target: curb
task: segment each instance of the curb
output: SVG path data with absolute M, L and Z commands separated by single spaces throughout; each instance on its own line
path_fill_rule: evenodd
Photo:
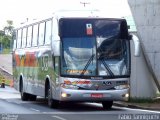
M 147 107 L 136 105 L 134 105 L 130 103 L 124 102 L 126 103 L 122 102 L 114 102 L 113 105 L 120 107 L 125 107 L 135 109 L 140 109 L 147 110 L 160 111 L 160 108 L 152 107 Z

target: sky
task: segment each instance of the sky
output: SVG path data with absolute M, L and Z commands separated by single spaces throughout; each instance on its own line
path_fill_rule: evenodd
M 101 16 L 108 17 L 122 17 L 131 15 L 130 10 L 128 5 L 127 0 L 0 0 L 0 29 L 2 29 L 6 24 L 6 20 L 13 20 L 14 26 L 15 26 L 26 21 L 26 18 L 33 19 L 37 19 L 46 16 L 51 16 L 55 11 L 63 9 L 63 10 L 72 9 L 84 9 L 84 5 L 80 3 L 87 2 L 85 3 L 90 3 L 85 6 L 85 8 L 92 9 L 100 10 Z

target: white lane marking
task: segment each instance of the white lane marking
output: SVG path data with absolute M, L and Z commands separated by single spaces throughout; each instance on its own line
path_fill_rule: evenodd
M 38 112 L 39 112 L 41 111 L 33 108 L 29 108 L 32 110 Z
M 40 104 L 44 102 L 32 101 L 25 101 L 17 100 L 7 99 L 3 99 L 10 103 L 22 104 L 26 104 L 35 103 Z
M 75 114 L 73 115 L 80 114 L 86 114 L 84 115 L 91 114 L 98 114 L 96 115 L 103 114 L 109 114 L 111 113 L 106 113 L 109 111 L 103 112 L 102 111 L 96 112 L 81 112 L 77 111 L 79 112 L 41 112 L 44 114 L 53 114 L 51 115 L 56 114 L 56 115 L 59 114 L 64 114 L 68 115 Z M 113 114 L 114 114 L 114 113 L 113 112 Z M 116 113 L 115 112 L 115 114 L 116 114 Z
M 56 118 L 60 120 L 67 120 L 67 119 L 57 116 L 53 116 L 51 117 Z

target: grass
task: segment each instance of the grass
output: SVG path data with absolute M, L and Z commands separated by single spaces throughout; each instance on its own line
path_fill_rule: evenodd
M 160 92 L 157 92 L 157 97 L 160 97 Z
M 157 109 L 158 108 L 159 110 L 160 106 L 160 99 L 156 98 L 158 99 L 146 98 L 130 98 L 130 99 L 127 104 L 134 106 L 134 105 L 137 106 L 147 108 L 156 108 Z
M 130 98 L 129 102 L 134 103 L 153 103 L 155 101 L 153 99 L 149 98 Z
M 5 49 L 7 48 L 3 49 L 2 54 L 9 54 L 11 51 L 11 49 Z
M 130 98 L 128 102 L 130 103 L 134 103 L 145 104 L 150 104 L 154 103 L 152 104 L 156 103 L 160 103 L 160 94 L 158 93 L 156 97 L 157 98 Z

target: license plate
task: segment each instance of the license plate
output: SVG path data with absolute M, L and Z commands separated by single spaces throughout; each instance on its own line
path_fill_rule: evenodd
M 99 93 L 93 93 L 92 92 L 91 97 L 96 98 L 102 98 L 103 96 L 103 94 Z

